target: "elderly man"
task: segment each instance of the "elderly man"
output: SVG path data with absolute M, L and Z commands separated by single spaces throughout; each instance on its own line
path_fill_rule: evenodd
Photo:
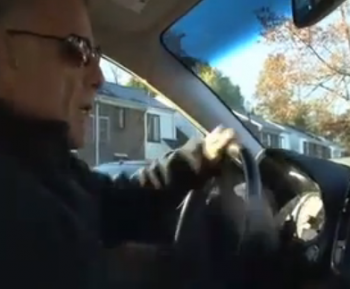
M 0 226 L 1 230 L 0 245 L 0 289 L 32 287 L 38 289 L 97 288 L 102 289 L 108 286 L 99 252 L 104 247 L 116 246 L 125 240 L 149 241 L 163 238 L 162 215 L 179 204 L 187 191 L 201 186 L 211 175 L 220 160 L 222 153 L 229 145 L 233 145 L 233 132 L 219 127 L 201 143 L 190 143 L 140 173 L 131 180 L 124 178 L 114 182 L 107 177 L 91 172 L 89 168 L 71 154 L 69 150 L 83 146 L 86 119 L 90 112 L 96 90 L 104 80 L 99 66 L 100 52 L 94 43 L 86 3 L 82 0 L 0 0 L 0 127 L 1 193 Z

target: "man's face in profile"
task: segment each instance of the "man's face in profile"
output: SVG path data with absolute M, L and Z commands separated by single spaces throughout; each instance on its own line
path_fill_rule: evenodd
M 0 80 L 0 86 L 4 89 L 1 93 L 13 103 L 16 108 L 31 116 L 43 119 L 63 121 L 69 123 L 70 137 L 76 149 L 83 145 L 86 123 L 89 116 L 96 90 L 103 80 L 103 76 L 99 67 L 99 52 L 95 46 L 86 5 L 83 0 L 27 0 L 32 4 L 19 6 L 4 18 L 1 28 L 0 49 L 0 64 L 2 68 L 3 76 Z

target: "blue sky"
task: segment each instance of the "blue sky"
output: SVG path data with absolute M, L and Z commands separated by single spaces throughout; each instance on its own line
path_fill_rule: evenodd
M 217 61 L 214 65 L 216 67 L 231 79 L 232 82 L 240 85 L 242 93 L 245 97 L 249 99 L 254 95 L 255 91 L 255 87 L 258 80 L 259 74 L 268 55 L 271 48 L 261 43 L 252 43 L 248 45 L 243 49 L 230 53 L 225 57 Z

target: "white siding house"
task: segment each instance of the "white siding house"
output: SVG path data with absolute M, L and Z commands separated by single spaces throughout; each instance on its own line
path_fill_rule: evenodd
M 325 158 L 338 158 L 343 156 L 346 150 L 338 144 L 321 137 L 297 128 L 276 123 L 270 121 L 254 115 L 249 117 L 241 113 L 234 111 L 234 113 L 247 125 L 249 122 L 255 129 L 255 133 L 265 147 L 279 148 L 296 151 L 296 152 L 310 156 Z
M 199 139 L 203 137 L 203 133 L 197 128 L 182 114 L 178 112 L 175 112 L 175 117 L 174 115 L 176 129 L 177 128 L 180 129 L 189 139 L 192 138 L 197 138 Z

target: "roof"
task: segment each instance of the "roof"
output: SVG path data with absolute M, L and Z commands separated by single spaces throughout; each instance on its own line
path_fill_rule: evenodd
M 151 107 L 165 109 L 171 109 L 148 94 L 142 89 L 125 86 L 120 85 L 115 83 L 108 82 L 104 82 L 102 86 L 98 90 L 98 94 L 100 94 L 111 97 L 119 99 L 126 101 L 135 102 L 142 105 L 146 107 Z
M 243 112 L 233 111 L 241 120 L 247 122 L 250 118 L 251 123 L 257 126 L 261 126 L 262 130 L 268 130 L 273 131 L 277 133 L 282 133 L 284 132 L 292 134 L 297 134 L 301 137 L 307 139 L 308 141 L 323 145 L 342 147 L 337 143 L 302 129 L 294 126 L 275 123 L 271 121 L 263 119 L 264 118 L 254 115 L 249 116 Z
M 253 124 L 259 127 L 273 131 L 277 133 L 282 133 L 284 130 L 279 125 L 275 124 L 272 122 L 265 120 L 262 118 L 258 116 L 252 114 L 248 115 L 249 114 L 239 111 L 235 111 L 234 109 L 234 114 L 238 116 L 242 121 L 249 121 Z
M 310 142 L 312 142 L 316 144 L 325 145 L 335 145 L 339 146 L 340 145 L 330 142 L 332 141 L 327 140 L 324 138 L 316 135 L 310 132 L 304 130 L 300 128 L 290 125 L 284 125 L 285 128 L 288 133 L 296 134 Z

